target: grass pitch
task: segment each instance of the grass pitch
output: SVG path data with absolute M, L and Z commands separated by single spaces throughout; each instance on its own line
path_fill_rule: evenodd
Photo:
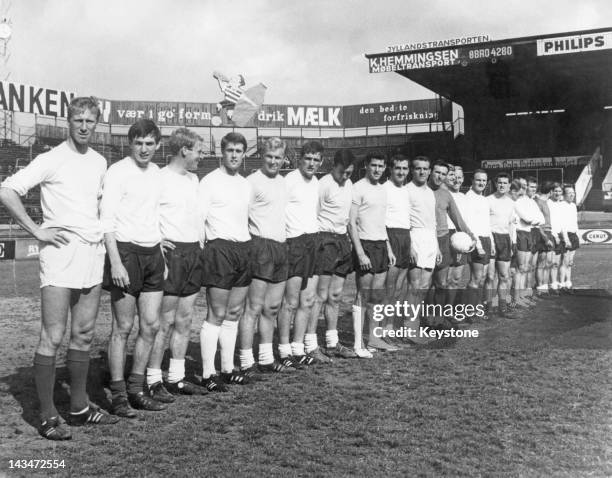
M 336 360 L 331 366 L 317 366 L 289 375 L 276 375 L 247 386 L 233 386 L 230 393 L 196 397 L 181 397 L 163 413 L 140 412 L 137 420 L 122 420 L 118 426 L 73 428 L 73 441 L 55 444 L 40 438 L 36 431 L 37 405 L 31 365 L 39 329 L 40 306 L 36 288 L 36 262 L 16 263 L 19 288 L 7 277 L 8 263 L 0 266 L 0 333 L 4 341 L 0 358 L 0 476 L 29 476 L 33 470 L 9 469 L 9 459 L 63 459 L 66 468 L 44 474 L 62 476 L 304 476 L 612 476 L 611 435 L 612 298 L 604 293 L 585 291 L 580 295 L 541 302 L 520 319 L 475 324 L 481 335 L 477 338 L 437 341 L 395 353 L 379 354 L 372 360 Z M 611 248 L 585 247 L 578 252 L 575 284 L 612 290 L 609 260 Z M 110 327 L 109 299 L 103 295 L 90 370 L 91 399 L 105 407 L 108 391 L 101 392 L 101 351 L 105 350 Z M 199 298 L 188 356 L 188 373 L 200 373 L 199 329 L 206 310 L 203 297 Z M 68 403 L 63 364 L 65 347 L 59 356 L 57 398 L 64 411 Z M 341 338 L 349 342 L 350 319 L 347 314 L 340 322 Z M 343 310 L 347 311 L 354 292 L 352 281 L 345 294 Z

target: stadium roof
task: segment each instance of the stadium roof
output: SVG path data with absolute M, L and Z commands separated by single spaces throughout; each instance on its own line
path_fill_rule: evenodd
M 417 50 L 397 51 L 367 55 L 371 73 L 393 71 L 469 109 L 483 107 L 506 113 L 560 110 L 569 108 L 588 109 L 612 106 L 612 28 L 597 29 L 483 42 Z

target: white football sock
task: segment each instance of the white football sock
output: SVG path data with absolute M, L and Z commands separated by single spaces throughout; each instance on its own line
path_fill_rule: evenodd
M 248 349 L 241 349 L 239 352 L 241 369 L 246 369 L 254 365 L 254 359 L 253 352 L 252 348 Z
M 273 347 L 273 343 L 268 343 L 264 344 L 259 344 L 259 353 L 258 360 L 260 364 L 265 365 L 270 364 L 274 362 Z
M 175 359 L 171 358 L 170 360 L 168 372 L 168 383 L 176 383 L 182 380 L 185 376 L 185 359 Z
M 280 359 L 285 358 L 290 355 L 292 354 L 291 344 L 281 344 L 279 343 L 278 347 Z
M 207 379 L 211 376 L 216 374 L 214 363 L 221 327 L 208 322 L 204 320 L 200 333 L 201 353 L 202 355 L 203 379 Z
M 362 345 L 362 310 L 361 306 L 352 305 L 352 310 L 353 321 L 354 339 L 354 348 L 359 349 L 363 348 Z
M 234 368 L 234 355 L 238 326 L 238 321 L 232 321 L 224 320 L 221 326 L 219 340 L 221 359 L 221 371 L 225 373 L 231 373 Z
M 146 371 L 146 377 L 147 383 L 150 387 L 154 384 L 162 381 L 162 370 L 160 369 L 147 368 Z
M 306 333 L 305 336 L 304 344 L 306 353 L 310 353 L 318 348 L 317 333 L 311 334 Z
M 338 337 L 338 331 L 336 330 L 327 330 L 325 334 L 326 346 L 328 348 L 335 348 L 337 345 L 339 340 Z
M 291 348 L 291 352 L 293 356 L 301 356 L 305 355 L 304 347 L 304 343 L 295 342 L 290 343 Z

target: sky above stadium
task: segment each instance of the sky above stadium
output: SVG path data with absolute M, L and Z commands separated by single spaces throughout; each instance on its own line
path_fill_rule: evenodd
M 218 70 L 229 76 L 244 74 L 248 86 L 261 82 L 267 86 L 266 104 L 284 104 L 345 105 L 433 97 L 432 93 L 394 73 L 370 74 L 364 54 L 385 52 L 386 46 L 484 34 L 500 39 L 612 26 L 612 3 L 608 0 L 520 0 L 499 2 L 480 0 L 294 0 L 60 0 L 2 0 L 1 11 L 12 21 L 13 35 L 8 45 L 9 57 L 3 68 L 3 79 L 8 72 L 10 81 L 121 100 L 218 102 L 222 96 L 211 72 Z

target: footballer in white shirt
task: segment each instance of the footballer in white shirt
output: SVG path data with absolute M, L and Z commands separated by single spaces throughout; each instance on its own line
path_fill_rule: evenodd
M 249 376 L 256 372 L 265 373 L 294 371 L 293 363 L 289 358 L 279 362 L 274 359 L 273 346 L 273 335 L 288 275 L 288 264 L 285 221 L 285 210 L 288 196 L 284 177 L 279 173 L 286 157 L 287 144 L 284 140 L 275 137 L 266 139 L 263 143 L 260 151 L 262 159 L 261 167 L 246 178 L 252 186 L 252 193 L 249 206 L 249 230 L 251 234 L 251 268 L 252 278 L 247 297 L 245 312 L 239 324 L 240 356 L 240 365 L 243 372 Z M 259 331 L 258 366 L 256 369 L 253 352 L 253 343 L 256 323 Z
M 227 384 L 246 384 L 249 378 L 239 370 L 234 370 L 234 354 L 238 329 L 238 322 L 243 310 L 251 279 L 250 266 L 250 236 L 248 228 L 249 203 L 251 196 L 251 185 L 240 173 L 247 147 L 247 141 L 241 133 L 229 133 L 221 139 L 222 160 L 219 168 L 206 175 L 200 182 L 198 204 L 205 243 L 202 255 L 203 279 L 202 285 L 206 287 L 207 313 L 200 332 L 200 340 L 203 369 L 203 385 L 211 392 L 228 392 Z M 217 375 L 215 367 L 215 358 L 218 343 L 220 347 L 221 376 Z
M 66 366 L 70 375 L 70 423 L 76 425 L 88 423 L 114 423 L 118 420 L 90 406 L 86 391 L 90 348 L 93 337 L 100 295 L 104 252 L 98 206 L 103 176 L 106 169 L 106 160 L 89 146 L 100 116 L 100 109 L 94 97 L 77 97 L 72 100 L 68 108 L 68 139 L 54 149 L 37 157 L 26 167 L 4 181 L 0 186 L 0 200 L 19 225 L 40 241 L 41 305 L 41 332 L 34 358 L 34 379 L 40 404 L 40 435 L 51 440 L 66 440 L 71 438 L 71 432 L 62 421 L 53 401 L 56 356 L 67 326 L 69 309 L 71 317 L 70 341 L 66 358 Z M 40 185 L 44 223 L 39 227 L 28 215 L 20 198 L 36 185 Z
M 315 333 L 320 312 L 323 308 L 326 325 L 326 355 L 343 358 L 352 358 L 357 357 L 355 352 L 339 342 L 337 326 L 340 302 L 346 277 L 353 271 L 351 242 L 347 230 L 352 199 L 352 183 L 350 178 L 354 171 L 355 157 L 350 149 L 342 149 L 335 152 L 333 169 L 319 181 L 318 234 L 315 264 L 315 274 L 318 278 L 317 294 L 311 319 L 309 323 L 307 333 Z
M 295 366 L 308 365 L 317 362 L 329 362 L 329 358 L 324 355 L 318 347 L 316 334 L 306 337 L 307 326 L 311 319 L 318 279 L 314 274 L 316 239 L 318 228 L 317 218 L 318 196 L 318 180 L 315 175 L 322 162 L 323 145 L 316 141 L 310 141 L 303 145 L 297 169 L 289 173 L 285 178 L 288 195 L 285 213 L 287 238 L 288 262 L 288 278 L 278 319 L 279 355 L 283 362 L 288 357 Z M 293 335 L 290 342 L 292 320 L 293 322 Z
M 199 220 L 197 212 L 197 197 L 199 181 L 197 175 L 193 173 L 204 153 L 203 139 L 193 131 L 183 127 L 173 131 L 166 145 L 171 154 L 168 165 L 161 169 L 160 227 L 167 273 L 164 283 L 164 292 L 161 310 L 160 327 L 154 342 L 147 370 L 147 380 L 150 395 L 156 400 L 168 403 L 174 402 L 174 394 L 192 395 L 203 393 L 204 389 L 185 380 L 185 357 L 189 341 L 195 301 L 201 288 L 202 272 L 200 257 L 201 250 L 199 240 Z M 171 354 L 166 384 L 163 383 L 161 366 L 168 338 Z
M 100 207 L 107 253 L 104 276 L 104 286 L 111 294 L 112 328 L 108 349 L 109 364 L 111 377 L 110 387 L 112 395 L 111 410 L 116 415 L 127 418 L 136 418 L 136 413 L 132 408 L 154 411 L 164 410 L 167 406 L 151 398 L 145 388 L 145 374 L 153 343 L 159 327 L 159 320 L 163 290 L 165 266 L 161 248 L 161 234 L 159 228 L 159 212 L 160 184 L 159 167 L 152 162 L 161 140 L 161 132 L 153 121 L 141 118 L 131 126 L 128 132 L 131 155 L 113 164 L 106 173 L 102 201 Z M 134 349 L 133 365 L 126 384 L 124 374 L 127 341 L 138 311 L 139 327 Z

